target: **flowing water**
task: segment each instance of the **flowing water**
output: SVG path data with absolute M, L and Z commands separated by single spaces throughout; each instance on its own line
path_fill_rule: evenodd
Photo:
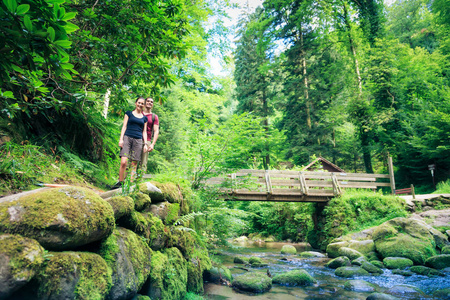
M 389 270 L 383 268 L 384 274 L 377 276 L 363 276 L 347 279 L 333 275 L 335 271 L 324 266 L 330 259 L 326 258 L 301 258 L 297 255 L 285 255 L 280 253 L 281 247 L 287 243 L 274 242 L 270 243 L 244 242 L 246 243 L 234 243 L 228 247 L 223 247 L 216 257 L 231 270 L 233 277 L 245 273 L 247 269 L 252 272 L 269 272 L 272 276 L 288 271 L 303 268 L 317 280 L 317 284 L 309 287 L 288 287 L 274 284 L 269 292 L 262 294 L 252 294 L 240 293 L 225 285 L 205 283 L 205 298 L 212 300 L 237 300 L 256 299 L 261 300 L 322 299 L 366 299 L 370 292 L 360 292 L 348 291 L 344 289 L 344 283 L 349 280 L 358 279 L 366 281 L 375 285 L 376 292 L 383 292 L 394 295 L 400 299 L 445 299 L 433 297 L 432 293 L 438 289 L 450 288 L 450 273 L 446 272 L 445 276 L 431 277 L 416 275 L 407 277 L 394 274 Z M 233 263 L 234 256 L 241 256 L 249 258 L 253 256 L 261 257 L 268 266 L 261 268 L 252 268 L 242 265 Z M 418 287 L 424 293 L 409 293 L 404 290 L 402 294 L 393 292 L 399 284 Z M 296 247 L 298 253 L 307 250 L 305 244 L 290 244 Z

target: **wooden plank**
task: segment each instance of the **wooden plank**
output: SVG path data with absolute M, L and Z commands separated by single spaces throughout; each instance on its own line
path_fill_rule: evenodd
M 265 177 L 266 189 L 269 194 L 272 194 L 272 186 L 269 173 L 266 170 L 265 175 Z

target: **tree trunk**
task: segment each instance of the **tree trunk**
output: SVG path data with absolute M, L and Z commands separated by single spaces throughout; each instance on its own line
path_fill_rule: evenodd
M 311 104 L 309 98 L 308 83 L 307 70 L 306 57 L 306 53 L 304 49 L 303 33 L 301 31 L 300 34 L 300 41 L 302 60 L 303 73 L 304 81 L 304 94 L 306 105 L 306 109 L 307 118 L 306 120 L 307 126 L 310 130 L 312 128 L 311 121 Z
M 265 88 L 264 88 L 262 97 L 263 103 L 264 122 L 264 126 L 266 134 L 266 139 L 265 143 L 266 153 L 264 161 L 264 169 L 267 171 L 270 163 L 270 155 L 269 153 L 270 149 L 268 141 L 269 135 L 269 124 L 268 117 L 269 119 L 268 112 L 268 106 L 266 92 Z

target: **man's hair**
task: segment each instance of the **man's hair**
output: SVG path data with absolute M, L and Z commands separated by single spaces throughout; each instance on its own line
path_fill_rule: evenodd
M 141 99 L 145 101 L 147 100 L 145 98 L 140 96 L 140 97 L 137 98 L 135 102 L 135 103 L 139 101 Z

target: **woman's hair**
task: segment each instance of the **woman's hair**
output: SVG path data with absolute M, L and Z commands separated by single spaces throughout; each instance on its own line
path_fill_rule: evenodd
M 135 102 L 136 104 L 140 99 L 144 100 L 145 103 L 145 98 L 140 96 L 140 97 L 137 98 Z

